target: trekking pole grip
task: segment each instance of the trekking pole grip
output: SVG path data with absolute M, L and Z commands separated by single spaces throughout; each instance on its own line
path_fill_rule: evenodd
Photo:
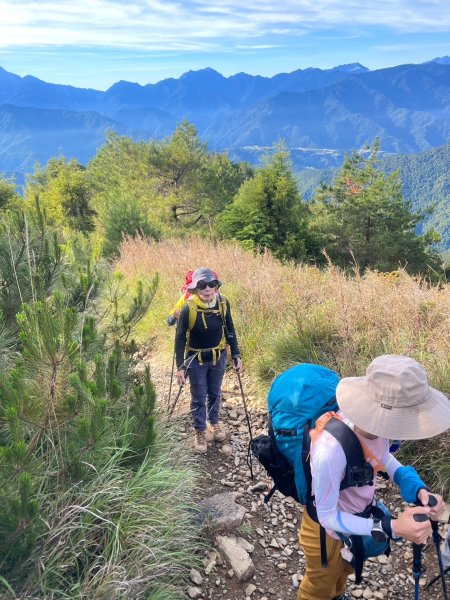
M 428 502 L 428 506 L 431 507 L 432 507 L 436 506 L 438 502 L 436 497 L 434 495 L 430 494 L 429 495 Z
M 432 507 L 436 506 L 438 502 L 436 497 L 434 495 L 430 494 L 429 493 L 428 502 L 428 506 L 432 508 Z M 433 520 L 431 520 L 431 524 L 433 532 L 438 531 L 438 522 Z
M 429 520 L 429 519 L 428 515 L 424 514 L 415 514 L 414 513 L 413 518 L 416 522 L 423 522 Z

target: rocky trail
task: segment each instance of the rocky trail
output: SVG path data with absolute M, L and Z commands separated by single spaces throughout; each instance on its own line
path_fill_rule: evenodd
M 253 481 L 247 461 L 249 434 L 239 388 L 234 373 L 229 373 L 224 377 L 222 419 L 229 432 L 226 442 L 209 442 L 207 454 L 197 456 L 203 477 L 198 502 L 205 516 L 206 536 L 209 546 L 201 560 L 202 568 L 193 568 L 190 574 L 190 584 L 186 591 L 190 598 L 220 600 L 294 600 L 305 569 L 304 556 L 298 542 L 298 530 L 301 522 L 303 507 L 276 492 L 268 504 L 264 504 L 264 495 L 272 486 L 263 468 L 253 459 Z M 383 555 L 365 562 L 363 583 L 358 586 L 351 580 L 349 590 L 352 598 L 399 600 L 414 599 L 414 581 L 412 575 L 412 545 L 408 542 L 392 543 L 392 552 L 389 558 Z M 434 545 L 430 540 L 423 552 L 424 571 L 420 581 L 422 600 L 444 598 L 439 581 L 430 590 L 425 590 L 426 583 L 439 573 Z M 190 446 L 192 436 L 188 405 L 188 389 L 182 392 L 174 417 L 180 435 Z M 253 436 L 265 431 L 267 414 L 262 410 L 255 408 L 249 382 L 244 379 L 244 387 L 249 405 Z M 406 506 L 391 483 L 382 481 L 379 485 L 379 496 L 390 508 L 394 514 Z M 170 371 L 161 372 L 161 366 L 151 365 L 153 380 L 167 398 Z M 176 385 L 171 398 L 177 390 Z

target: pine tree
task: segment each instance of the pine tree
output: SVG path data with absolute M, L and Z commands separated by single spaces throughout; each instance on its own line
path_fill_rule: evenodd
M 289 156 L 285 148 L 280 148 L 269 162 L 257 171 L 254 177 L 243 183 L 233 203 L 226 208 L 220 220 L 219 229 L 224 236 L 236 239 L 246 248 L 257 250 L 269 249 L 277 257 L 284 260 L 300 260 L 306 257 L 310 243 L 307 230 L 308 207 L 301 199 L 292 172 Z
M 0 576 L 21 585 L 34 579 L 33 570 L 38 561 L 29 559 L 38 549 L 47 527 L 55 518 L 62 498 L 81 491 L 83 485 L 99 473 L 120 448 L 124 448 L 123 458 L 133 469 L 150 450 L 155 438 L 155 391 L 148 371 L 142 384 L 134 384 L 130 377 L 133 329 L 146 312 L 153 298 L 158 282 L 157 278 L 146 285 L 139 281 L 135 296 L 119 286 L 113 286 L 114 294 L 103 297 L 101 313 L 97 309 L 95 295 L 109 275 L 93 264 L 90 255 L 80 262 L 81 251 L 67 243 L 63 244 L 49 224 L 37 200 L 34 213 L 13 215 L 0 230 L 0 249 L 5 250 L 5 263 L 0 264 L 0 279 L 6 283 L 0 301 L 9 311 L 0 321 L 0 501 Z M 14 330 L 14 317 L 18 336 L 9 343 L 8 327 Z M 70 264 L 76 253 L 76 263 Z
M 416 229 L 423 219 L 423 215 L 411 212 L 411 204 L 402 197 L 401 184 L 398 171 L 388 176 L 379 170 L 377 156 L 379 145 L 376 141 L 367 158 L 357 152 L 348 157 L 334 182 L 319 189 L 312 203 L 312 214 L 311 225 L 317 241 L 334 263 L 346 267 L 356 263 L 361 271 L 370 268 L 386 271 L 394 270 L 401 266 L 414 273 L 427 271 L 431 269 L 439 269 L 440 262 L 435 253 L 428 248 L 437 239 L 433 231 L 423 235 L 416 235 Z

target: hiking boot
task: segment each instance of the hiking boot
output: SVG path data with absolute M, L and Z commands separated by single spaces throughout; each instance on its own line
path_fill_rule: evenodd
M 207 452 L 207 444 L 205 436 L 205 432 L 200 430 L 195 430 L 194 433 L 194 447 L 197 453 L 202 453 L 202 454 Z
M 224 441 L 226 438 L 226 432 L 222 424 L 220 423 L 216 423 L 218 424 L 211 425 L 212 429 L 213 437 L 214 440 L 220 442 Z

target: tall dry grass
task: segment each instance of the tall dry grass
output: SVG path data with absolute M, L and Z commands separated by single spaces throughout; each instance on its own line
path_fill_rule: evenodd
M 331 265 L 325 269 L 307 266 L 282 265 L 268 253 L 257 255 L 245 251 L 232 243 L 215 244 L 199 238 L 156 243 L 143 239 L 130 239 L 123 243 L 120 257 L 115 267 L 131 285 L 140 278 L 151 278 L 157 271 L 160 276 L 160 285 L 149 316 L 142 324 L 139 333 L 140 341 L 149 341 L 161 354 L 161 360 L 168 361 L 173 350 L 173 329 L 166 326 L 165 319 L 179 296 L 186 270 L 207 265 L 217 270 L 223 283 L 222 292 L 230 299 L 233 317 L 246 368 L 259 388 L 261 403 L 272 377 L 299 361 L 319 362 L 335 370 L 342 376 L 361 375 L 374 357 L 383 354 L 407 354 L 424 365 L 434 386 L 450 395 L 450 285 L 431 286 L 426 280 L 408 275 L 403 269 L 387 274 L 370 271 L 363 276 L 345 273 Z M 442 490 L 450 491 L 450 434 L 407 448 L 411 460 L 422 459 L 422 467 L 432 474 L 440 472 L 435 484 Z M 435 458 L 438 454 L 442 462 L 437 470 Z
M 244 251 L 232 243 L 215 244 L 197 238 L 186 240 L 172 240 L 156 243 L 143 239 L 129 239 L 122 245 L 120 258 L 115 267 L 129 282 L 152 277 L 157 271 L 161 279 L 151 314 L 140 330 L 140 338 L 151 337 L 163 348 L 171 350 L 172 331 L 165 324 L 165 318 L 178 297 L 187 269 L 202 266 L 210 266 L 218 271 L 223 284 L 221 290 L 231 301 L 233 318 L 247 365 L 256 369 L 260 377 L 267 379 L 301 359 L 320 359 L 343 376 L 361 374 L 371 359 L 382 353 L 407 354 L 425 365 L 434 384 L 450 394 L 449 354 L 450 350 L 450 285 L 431 286 L 424 280 L 409 275 L 402 270 L 387 274 L 369 271 L 363 276 L 346 274 L 332 266 L 324 270 L 311 266 L 282 265 L 268 253 L 257 255 Z M 284 357 L 281 363 L 278 355 L 281 351 Z

